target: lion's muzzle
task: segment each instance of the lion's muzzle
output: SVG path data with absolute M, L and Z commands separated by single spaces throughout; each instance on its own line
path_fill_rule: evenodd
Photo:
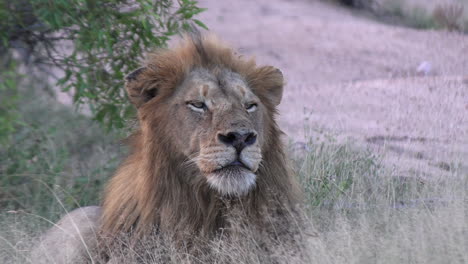
M 202 147 L 199 155 L 197 159 L 197 165 L 205 176 L 210 187 L 216 190 L 222 195 L 235 196 L 239 196 L 244 195 L 250 191 L 256 184 L 256 172 L 262 159 L 261 151 L 257 141 L 257 134 L 253 131 L 248 131 L 244 132 L 238 132 L 218 133 L 216 141 L 212 146 Z

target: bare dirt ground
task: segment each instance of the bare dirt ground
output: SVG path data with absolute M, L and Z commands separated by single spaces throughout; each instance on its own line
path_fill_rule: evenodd
M 298 142 L 305 141 L 305 134 L 311 135 L 313 139 L 324 134 L 331 134 L 338 139 L 351 140 L 361 146 L 368 146 L 384 154 L 387 165 L 396 169 L 399 175 L 414 175 L 414 171 L 423 176 L 445 176 L 456 167 L 468 172 L 468 35 L 452 32 L 412 29 L 387 25 L 360 16 L 344 8 L 312 0 L 243 0 L 231 1 L 201 0 L 199 5 L 209 9 L 199 17 L 210 29 L 246 55 L 255 55 L 259 63 L 274 65 L 282 70 L 288 82 L 281 107 L 280 123 L 289 137 Z

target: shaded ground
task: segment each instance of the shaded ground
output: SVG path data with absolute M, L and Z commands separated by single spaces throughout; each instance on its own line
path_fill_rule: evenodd
M 273 65 L 283 70 L 288 83 L 281 107 L 280 122 L 288 136 L 299 142 L 304 140 L 304 131 L 314 136 L 332 133 L 340 139 L 349 138 L 386 153 L 386 162 L 399 170 L 402 175 L 413 174 L 415 170 L 423 175 L 443 175 L 456 167 L 468 172 L 468 57 L 462 54 L 468 54 L 468 35 L 433 30 L 423 31 L 381 24 L 358 16 L 345 9 L 315 1 L 283 0 L 231 1 L 201 0 L 200 5 L 209 9 L 199 17 L 213 31 L 247 55 L 255 55 L 260 63 Z

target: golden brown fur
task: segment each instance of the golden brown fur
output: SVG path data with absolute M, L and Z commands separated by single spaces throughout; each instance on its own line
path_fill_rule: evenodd
M 230 211 L 235 209 L 243 213 L 245 224 L 265 227 L 265 214 L 285 217 L 297 201 L 298 190 L 288 165 L 280 138 L 282 133 L 275 122 L 276 108 L 281 98 L 283 83 L 281 72 L 270 66 L 257 66 L 253 59 L 245 60 L 214 38 L 205 36 L 185 39 L 179 47 L 171 50 L 161 49 L 152 54 L 144 68 L 127 77 L 126 89 L 132 102 L 138 108 L 139 128 L 128 140 L 131 147 L 131 153 L 120 167 L 107 186 L 104 199 L 101 232 L 106 236 L 129 232 L 137 236 L 149 234 L 152 230 L 182 238 L 186 235 L 214 236 L 220 228 L 229 228 Z M 224 69 L 239 74 L 262 104 L 259 108 L 259 118 L 248 122 L 263 132 L 259 137 L 262 158 L 260 166 L 256 172 L 257 178 L 255 187 L 246 194 L 239 197 L 228 197 L 221 195 L 208 186 L 199 168 L 190 162 L 183 145 L 187 143 L 177 135 L 190 131 L 178 131 L 176 122 L 187 122 L 190 116 L 174 114 L 170 108 L 178 89 L 192 70 L 201 68 L 215 75 Z

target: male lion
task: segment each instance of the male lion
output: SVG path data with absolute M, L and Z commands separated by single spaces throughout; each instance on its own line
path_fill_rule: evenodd
M 111 257 L 113 247 L 121 241 L 122 233 L 134 241 L 150 236 L 165 236 L 188 248 L 194 245 L 188 241 L 198 238 L 215 239 L 221 232 L 225 235 L 231 233 L 233 224 L 245 226 L 267 233 L 274 233 L 276 237 L 289 233 L 288 226 L 299 192 L 288 166 L 280 137 L 282 133 L 275 121 L 278 105 L 281 101 L 284 83 L 282 73 L 276 68 L 269 66 L 257 66 L 253 59 L 247 60 L 237 55 L 213 36 L 198 36 L 183 39 L 181 45 L 171 50 L 161 49 L 152 54 L 144 66 L 127 76 L 125 88 L 138 113 L 139 128 L 129 139 L 131 153 L 122 164 L 107 186 L 101 211 L 94 210 L 87 219 L 96 225 L 89 225 L 98 231 L 97 239 L 79 236 L 72 248 L 76 246 L 82 254 L 98 243 L 102 253 Z M 67 232 L 86 234 L 79 228 L 66 228 Z M 81 208 L 81 219 L 87 209 Z

